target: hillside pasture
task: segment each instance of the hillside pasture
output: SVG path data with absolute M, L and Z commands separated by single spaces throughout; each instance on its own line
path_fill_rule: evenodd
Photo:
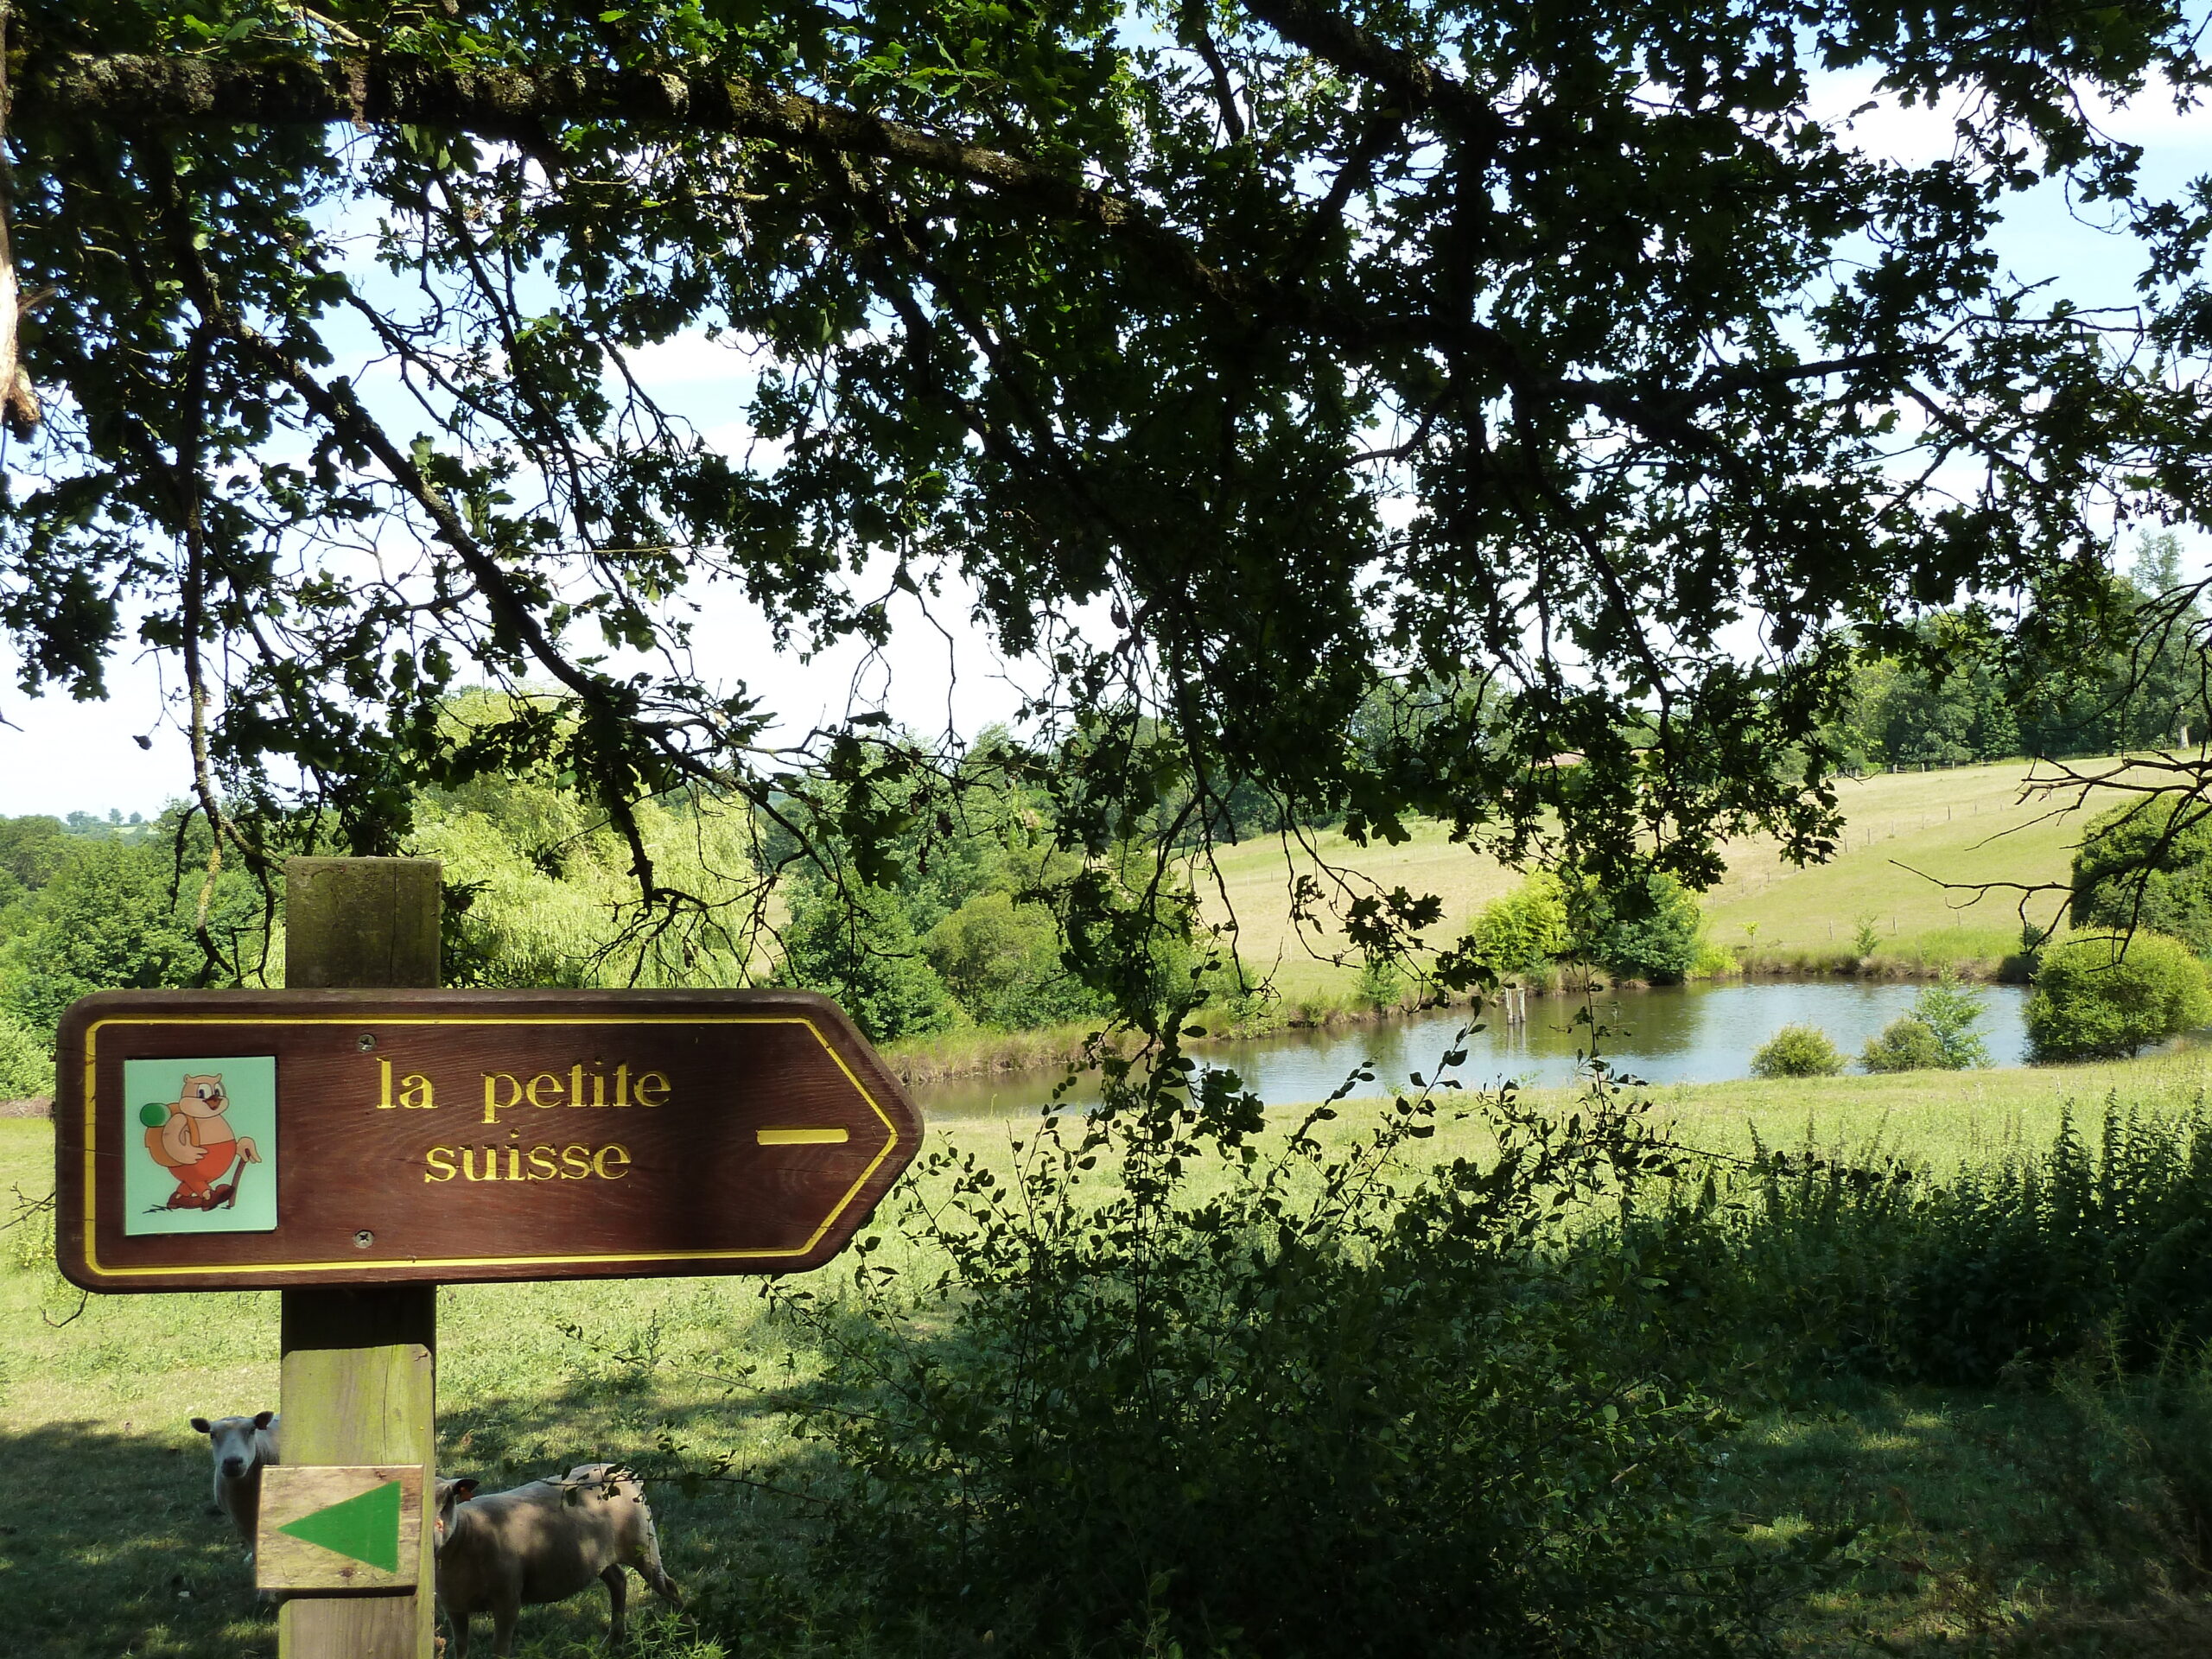
M 2026 798 L 2030 766 L 2014 762 L 1845 779 L 1839 785 L 1847 830 L 1831 861 L 1800 868 L 1782 861 L 1770 838 L 1745 838 L 1727 845 L 1728 873 L 1703 899 L 1709 938 L 1758 971 L 1821 971 L 1857 965 L 1854 934 L 1863 918 L 1879 938 L 1866 972 L 1921 972 L 1950 963 L 1987 973 L 2019 948 L 2022 890 L 2063 885 L 2084 823 L 2120 796 L 2103 791 L 2076 810 L 2067 798 Z M 1205 917 L 1216 926 L 1234 923 L 1234 940 L 1248 970 L 1268 978 L 1287 1005 L 1341 1003 L 1356 983 L 1359 964 L 1339 931 L 1293 919 L 1292 888 L 1304 876 L 1337 891 L 1332 868 L 1377 889 L 1434 894 L 1443 902 L 1444 925 L 1430 934 L 1432 944 L 1458 937 L 1487 903 L 1513 888 L 1521 874 L 1450 839 L 1442 823 L 1420 822 L 1404 843 L 1355 846 L 1338 832 L 1312 832 L 1302 844 L 1261 837 L 1217 849 L 1212 870 L 1196 873 Z M 2056 894 L 2041 891 L 2030 899 L 2027 914 L 2041 925 L 2056 913 Z M 1958 889 L 1978 883 L 1991 888 L 1979 896 Z

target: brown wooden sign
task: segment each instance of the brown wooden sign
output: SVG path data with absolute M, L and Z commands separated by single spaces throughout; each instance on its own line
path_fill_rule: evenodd
M 834 1002 L 802 992 L 391 991 L 106 992 L 77 1002 L 60 1022 L 57 1127 L 58 1256 L 71 1281 L 99 1292 L 781 1272 L 817 1267 L 842 1249 L 915 1154 L 921 1120 L 901 1088 Z

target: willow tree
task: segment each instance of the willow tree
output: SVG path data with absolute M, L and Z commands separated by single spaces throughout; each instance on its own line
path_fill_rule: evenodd
M 22 314 L 0 602 L 33 688 L 92 695 L 130 631 L 175 660 L 190 704 L 197 800 L 245 857 L 321 825 L 364 854 L 394 847 L 417 787 L 553 752 L 628 839 L 641 895 L 680 907 L 634 827 L 635 802 L 681 788 L 830 803 L 863 863 L 935 812 L 931 782 L 963 775 L 869 716 L 777 743 L 739 664 L 695 659 L 686 602 L 720 588 L 798 645 L 881 632 L 889 611 L 853 574 L 887 570 L 885 589 L 959 596 L 1003 651 L 1043 665 L 1026 766 L 1069 844 L 1097 855 L 1147 812 L 1201 836 L 1219 791 L 1258 788 L 1288 823 L 1339 815 L 1357 839 L 1435 814 L 1473 843 L 1712 879 L 1719 836 L 1758 827 L 1802 858 L 1833 846 L 1828 724 L 1854 647 L 1911 649 L 1920 608 L 1980 602 L 1993 630 L 2092 626 L 2115 515 L 2209 523 L 2203 402 L 2190 369 L 2206 337 L 2202 210 L 2141 200 L 2134 151 L 2094 124 L 2112 99 L 2186 96 L 2206 74 L 2188 16 L 2157 0 L 2080 8 L 1846 0 L 1663 0 L 796 4 L 771 0 L 630 0 L 602 9 L 327 0 L 14 0 L 7 33 L 9 224 Z M 2002 271 L 1990 238 L 2009 197 L 2050 177 L 2139 238 L 2145 305 L 2125 317 L 2082 313 Z M 750 446 L 718 448 L 658 405 L 634 355 L 668 340 L 725 349 Z M 1837 86 L 1960 112 L 1951 153 L 1918 163 L 1857 146 Z M 1433 901 L 1319 878 L 1300 899 L 1341 910 L 1362 945 L 1434 918 Z M 459 741 L 438 713 L 458 682 L 546 690 Z

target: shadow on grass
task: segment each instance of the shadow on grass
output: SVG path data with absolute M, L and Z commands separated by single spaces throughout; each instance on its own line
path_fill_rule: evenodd
M 1855 1573 L 1801 1618 L 1791 1650 L 1836 1654 L 2061 1656 L 2081 1659 L 2212 1653 L 2212 1601 L 2169 1590 L 2154 1564 L 2115 1560 L 2089 1547 L 2075 1512 L 2041 1471 L 2033 1450 L 2069 1429 L 2058 1402 L 2037 1393 L 1884 1388 L 1842 1382 L 1819 1390 L 1819 1398 L 1749 1424 L 1725 1478 L 1728 1499 L 1762 1523 L 1862 1526 Z
M 9 1653 L 55 1659 L 111 1659 L 122 1654 L 162 1659 L 274 1655 L 277 1648 L 273 1612 L 257 1605 L 242 1551 L 227 1520 L 210 1513 L 209 1460 L 203 1440 L 189 1434 L 181 1410 L 175 1434 L 128 1432 L 97 1421 L 48 1423 L 33 1434 L 0 1433 L 0 1450 L 16 1495 L 0 1526 L 0 1641 Z
M 0 1451 L 19 1497 L 0 1520 L 0 1653 L 44 1659 L 248 1659 L 277 1653 L 275 1611 L 257 1600 L 244 1554 L 227 1520 L 210 1511 L 208 1453 L 180 1414 L 174 1432 L 89 1421 L 44 1423 L 34 1434 L 0 1433 Z M 529 1396 L 477 1400 L 445 1414 L 441 1425 L 445 1472 L 477 1474 L 494 1490 L 591 1460 L 627 1460 L 650 1471 L 658 1464 L 653 1431 L 634 1416 L 683 1428 L 720 1427 L 751 1412 L 741 1402 L 671 1408 L 664 1399 L 588 1385 Z M 651 1491 L 665 1565 L 693 1607 L 714 1623 L 717 1611 L 739 1605 L 753 1576 L 785 1567 L 804 1547 L 808 1506 L 743 1485 L 711 1483 L 689 1497 L 674 1480 L 656 1481 Z M 598 1586 L 565 1603 L 524 1610 L 516 1654 L 550 1656 L 596 1649 L 607 1632 L 607 1597 Z M 697 1638 L 698 1618 L 673 1617 L 631 1576 L 632 1652 L 708 1656 L 722 1650 Z M 478 1621 L 476 1650 L 489 1652 L 489 1621 Z M 767 1475 L 779 1484 L 797 1473 L 780 1465 Z M 550 1456 L 514 1455 L 556 1447 Z

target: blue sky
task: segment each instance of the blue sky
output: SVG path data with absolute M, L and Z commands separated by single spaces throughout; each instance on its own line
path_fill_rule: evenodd
M 699 624 L 707 664 L 736 664 L 744 679 L 798 732 L 853 701 L 891 708 L 903 722 L 966 733 L 1009 715 L 1019 702 L 1023 665 L 1001 663 L 987 640 L 968 626 L 957 595 L 938 605 L 934 624 L 906 601 L 890 650 L 879 660 L 843 647 L 809 663 L 775 651 L 766 632 L 734 592 L 710 588 Z M 127 656 L 112 664 L 110 698 L 102 703 L 26 698 L 14 689 L 14 657 L 0 644 L 0 815 L 84 810 L 154 813 L 188 785 L 188 759 L 160 662 Z M 2081 305 L 2128 305 L 2138 259 L 2133 242 L 2075 215 L 2059 187 L 2046 185 L 2017 200 L 2007 213 L 1998 251 L 2016 276 L 2050 280 Z M 746 376 L 736 353 L 684 340 L 640 354 L 640 377 L 718 443 L 742 443 L 737 392 Z M 2146 194 L 2173 194 L 2212 169 L 2212 113 L 2174 111 L 2168 99 L 2148 94 L 2133 108 L 2108 112 L 2107 130 L 2144 147 L 2143 181 Z M 1856 119 L 1857 141 L 1867 149 L 1914 160 L 1950 149 L 1950 118 L 1941 111 L 1884 107 Z M 1865 87 L 1839 76 L 1822 88 L 1821 107 L 1839 114 L 1866 100 Z M 2185 537 L 2185 563 L 2195 574 L 2212 567 L 2212 539 Z

